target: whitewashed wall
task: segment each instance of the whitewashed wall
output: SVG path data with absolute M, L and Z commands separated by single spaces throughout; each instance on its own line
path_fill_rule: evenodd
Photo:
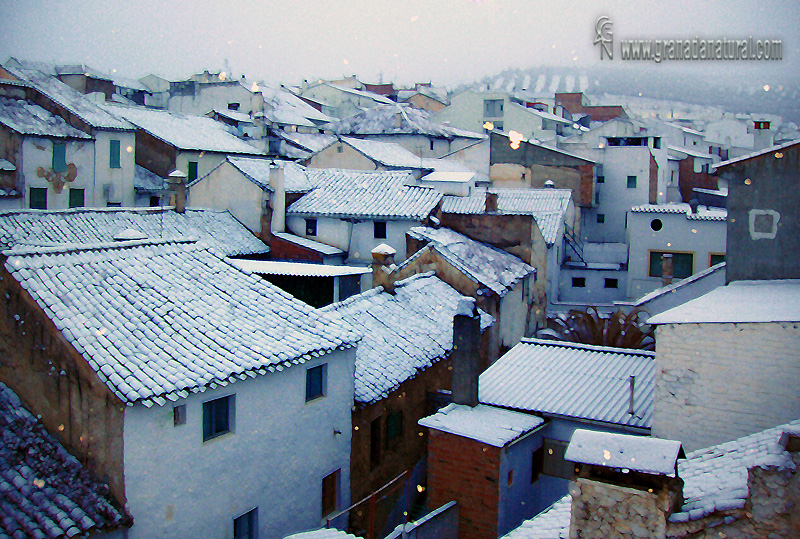
M 69 188 L 84 189 L 85 206 L 94 206 L 94 141 L 89 139 L 76 140 L 54 139 L 35 137 L 24 137 L 22 145 L 22 172 L 24 179 L 24 197 L 19 202 L 22 208 L 30 208 L 30 188 L 47 188 L 47 209 L 67 209 L 69 205 Z M 66 164 L 74 163 L 77 170 L 77 176 L 73 182 L 65 183 L 61 193 L 56 193 L 52 183 L 37 175 L 37 170 L 40 166 L 47 171 L 52 171 L 53 142 L 59 143 L 66 142 Z
M 800 341 L 800 323 L 705 323 L 701 324 L 669 324 L 658 326 L 656 337 L 656 390 L 652 436 L 681 441 L 688 452 L 728 441 L 797 419 L 800 415 Z
M 258 506 L 259 538 L 273 538 L 325 525 L 321 513 L 321 487 L 323 477 L 340 468 L 340 509 L 349 506 L 349 465 L 355 348 L 332 353 L 307 363 L 293 366 L 279 373 L 270 373 L 176 401 L 161 407 L 136 405 L 125 410 L 124 432 L 125 483 L 129 510 L 135 522 L 127 537 L 131 539 L 173 538 L 228 539 L 233 538 L 233 519 Z M 232 394 L 236 396 L 235 432 L 203 442 L 202 402 Z M 306 369 L 327 362 L 327 396 L 305 403 Z M 187 405 L 186 425 L 174 426 L 172 407 L 178 403 Z
M 225 162 L 195 184 L 190 187 L 187 206 L 194 208 L 204 208 L 218 210 L 227 210 L 251 231 L 257 234 L 261 232 L 261 214 L 265 203 L 266 195 L 263 190 L 248 179 L 239 171 L 227 162 Z
M 96 177 L 93 196 L 93 203 L 88 191 L 86 195 L 86 206 L 92 205 L 100 207 L 106 206 L 108 202 L 117 203 L 124 207 L 135 207 L 134 173 L 135 169 L 135 132 L 107 131 L 97 131 L 95 135 L 94 154 L 94 172 Z M 120 168 L 110 168 L 110 152 L 111 140 L 118 140 L 120 144 Z M 111 185 L 110 191 L 104 188 L 107 184 Z M 110 195 L 107 201 L 105 196 L 107 191 Z

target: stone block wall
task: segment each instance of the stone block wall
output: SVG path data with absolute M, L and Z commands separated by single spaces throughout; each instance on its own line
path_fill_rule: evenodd
M 783 322 L 779 323 L 669 324 L 657 327 L 656 374 L 656 390 L 652 436 L 681 441 L 687 452 L 732 440 L 800 418 L 800 394 L 796 389 L 800 384 L 800 323 Z

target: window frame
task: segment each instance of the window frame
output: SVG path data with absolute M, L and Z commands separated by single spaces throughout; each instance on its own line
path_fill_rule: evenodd
M 636 175 L 628 175 L 627 178 L 627 188 L 630 189 L 636 189 L 637 187 L 638 180 Z
M 305 402 L 308 403 L 322 398 L 327 395 L 327 363 L 323 363 L 306 369 L 305 394 Z M 316 376 L 316 373 L 319 373 L 319 380 L 318 384 L 311 378 Z M 318 385 L 318 391 L 316 387 L 314 387 Z
M 120 140 L 113 139 L 110 140 L 109 157 L 109 167 L 113 169 L 117 169 L 121 168 L 121 147 Z
M 48 189 L 45 187 L 30 187 L 28 200 L 30 209 L 38 209 L 47 210 L 47 194 Z M 34 199 L 39 200 L 43 200 L 43 203 L 34 205 Z M 36 197 L 33 195 L 36 194 Z
M 483 113 L 484 118 L 502 118 L 504 115 L 504 99 L 483 99 Z
M 70 209 L 75 208 L 81 208 L 85 207 L 85 188 L 74 188 L 70 187 L 68 191 L 68 206 Z M 80 195 L 80 204 L 75 203 L 73 195 Z
M 258 539 L 258 506 L 238 516 L 233 518 L 233 539 Z M 246 532 L 241 532 L 237 534 L 237 521 L 241 524 L 245 525 L 248 528 Z
M 584 276 L 575 276 L 571 278 L 571 288 L 586 288 L 586 277 Z
M 659 261 L 663 254 L 673 254 L 673 280 L 680 280 L 688 277 L 692 275 L 696 272 L 696 259 L 695 252 L 691 251 L 674 251 L 648 250 L 648 277 L 655 278 L 662 278 L 661 267 L 661 263 L 659 263 L 659 270 L 657 275 L 653 274 L 653 259 L 654 255 L 659 255 Z M 689 255 L 692 257 L 691 262 L 691 269 L 688 275 L 679 274 L 676 270 L 676 255 Z
M 604 278 L 604 288 L 607 289 L 618 289 L 619 287 L 619 279 L 617 278 Z M 613 287 L 608 285 L 613 284 Z
M 57 173 L 67 171 L 66 152 L 66 146 L 68 145 L 64 142 L 53 142 L 52 155 L 52 161 L 51 163 L 53 171 Z
M 204 443 L 213 439 L 235 432 L 235 394 L 231 394 L 224 396 L 207 400 L 202 403 L 203 415 L 203 441 Z M 218 407 L 222 407 L 224 402 L 226 412 L 225 425 L 224 429 L 215 424 L 220 419 L 216 415 L 219 411 Z
M 317 219 L 305 219 L 306 236 L 312 236 L 316 237 L 318 232 L 317 225 Z
M 322 478 L 321 499 L 321 515 L 323 518 L 334 513 L 338 510 L 341 494 L 340 495 L 341 469 L 338 469 Z
M 542 475 L 546 475 L 564 479 L 571 479 L 574 474 L 574 464 L 564 459 L 568 444 L 570 443 L 549 438 L 544 438 L 542 447 L 544 448 Z
M 605 214 L 603 213 L 597 213 L 596 216 L 596 220 L 597 224 L 604 224 L 605 222 Z
M 373 233 L 374 239 L 387 239 L 387 221 L 373 221 Z
M 533 484 L 543 475 L 544 467 L 544 452 L 545 454 L 544 440 L 541 445 L 531 453 L 531 484 Z
M 725 261 L 726 253 L 718 252 L 709 252 L 708 266 L 711 267 L 715 265 Z M 723 259 L 716 261 L 718 262 L 714 262 L 714 257 L 720 257 Z
M 187 184 L 197 179 L 198 175 L 198 161 L 189 161 L 188 163 L 187 180 Z

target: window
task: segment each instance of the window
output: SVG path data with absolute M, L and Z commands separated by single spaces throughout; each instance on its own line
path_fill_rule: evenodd
M 66 143 L 54 143 L 53 145 L 52 168 L 54 172 L 64 172 L 67 170 L 66 155 Z
M 232 102 L 227 105 L 228 110 L 238 111 L 240 107 L 240 103 L 236 102 Z
M 601 224 L 605 222 L 605 215 L 601 213 L 598 213 L 596 217 L 597 219 L 597 223 Z
M 109 207 L 121 207 L 121 202 L 107 202 L 106 206 Z
M 432 152 L 434 149 L 434 140 L 431 139 L 429 142 L 429 148 Z
M 637 177 L 635 176 L 627 176 L 627 188 L 636 188 L 637 184 Z
M 384 239 L 387 237 L 386 232 L 386 221 L 374 221 L 374 238 L 379 239 Z
M 500 131 L 504 130 L 503 129 L 503 122 L 501 121 L 495 121 L 494 124 L 494 129 Z
M 370 426 L 370 464 L 371 468 L 375 468 L 380 464 L 381 456 L 381 428 L 382 416 L 379 416 L 371 421 Z
M 177 405 L 173 407 L 173 422 L 175 426 L 185 425 L 186 421 L 186 405 L 185 404 L 181 405 Z
M 502 99 L 484 99 L 484 117 L 491 118 L 497 118 L 503 116 L 503 104 L 504 104 Z
M 305 219 L 306 227 L 306 236 L 317 236 L 317 219 Z
M 532 455 L 531 476 L 531 484 L 533 484 L 540 476 L 543 472 L 544 453 L 545 449 L 543 445 L 537 449 L 533 451 Z
M 513 470 L 509 470 L 507 478 L 507 486 L 512 486 L 513 482 Z
M 343 153 L 343 145 L 341 144 L 340 143 L 337 147 L 337 153 Z
M 156 195 L 151 195 L 149 198 L 149 206 L 152 207 L 156 207 L 160 206 L 160 197 Z
M 198 176 L 198 163 L 191 160 L 188 164 L 188 174 L 187 183 L 194 181 Z
M 77 208 L 84 207 L 84 189 L 69 188 L 69 208 Z
M 609 289 L 617 289 L 618 287 L 618 279 L 616 278 L 605 278 L 604 281 L 604 288 Z
M 340 470 L 337 470 L 322 479 L 322 515 L 323 517 L 332 513 L 338 509 L 338 498 Z
M 597 177 L 597 183 L 601 184 L 604 183 L 605 183 L 605 177 L 601 175 Z
M 673 256 L 673 277 L 676 279 L 682 279 L 691 276 L 693 273 L 694 253 L 671 253 Z M 650 252 L 649 277 L 662 277 L 662 256 L 666 252 L 656 252 Z
M 307 369 L 306 374 L 306 402 L 325 396 L 326 384 L 326 363 L 318 366 Z
M 258 512 L 256 508 L 238 517 L 233 519 L 233 539 L 257 539 L 258 535 Z
M 586 284 L 585 283 L 585 277 L 573 277 L 572 280 L 572 287 L 575 288 L 585 288 Z
M 713 253 L 709 255 L 709 266 L 713 266 L 720 263 L 725 261 L 725 254 Z
M 663 223 L 659 218 L 658 220 L 657 218 L 652 220 L 650 224 L 650 228 L 654 231 L 660 231 L 663 227 Z
M 661 138 L 659 137 L 654 137 L 653 140 L 653 145 L 655 149 L 660 149 L 661 147 Z
M 387 418 L 387 446 L 393 446 L 394 442 L 398 441 L 402 438 L 403 430 L 403 416 L 402 411 L 397 411 L 389 414 Z
M 203 403 L 203 442 L 230 432 L 233 432 L 234 428 L 235 396 L 232 395 L 208 401 Z
M 47 188 L 30 188 L 29 193 L 29 207 L 32 209 L 47 209 Z
M 571 479 L 573 474 L 573 464 L 564 460 L 564 455 L 569 443 L 545 438 L 543 446 L 544 449 L 542 474 L 567 479 Z
M 121 168 L 120 159 L 120 140 L 110 140 L 110 159 L 109 164 L 110 168 Z

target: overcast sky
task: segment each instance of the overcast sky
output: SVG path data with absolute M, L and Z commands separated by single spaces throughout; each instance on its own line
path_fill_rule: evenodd
M 507 68 L 526 68 L 541 65 L 599 65 L 599 49 L 593 45 L 595 22 L 601 14 L 611 17 L 615 38 L 745 37 L 783 39 L 784 60 L 780 62 L 751 62 L 713 66 L 715 71 L 748 78 L 750 72 L 777 73 L 799 72 L 798 51 L 800 1 L 745 2 L 713 1 L 674 2 L 487 0 L 284 0 L 280 1 L 132 0 L 0 0 L 0 62 L 11 56 L 60 63 L 84 63 L 101 70 L 137 78 L 152 72 L 175 80 L 203 70 L 225 70 L 226 61 L 234 74 L 292 84 L 308 79 L 356 74 L 369 83 L 380 79 L 402 82 L 425 81 L 448 85 L 472 81 Z M 683 66 L 660 64 L 658 69 L 676 69 Z

